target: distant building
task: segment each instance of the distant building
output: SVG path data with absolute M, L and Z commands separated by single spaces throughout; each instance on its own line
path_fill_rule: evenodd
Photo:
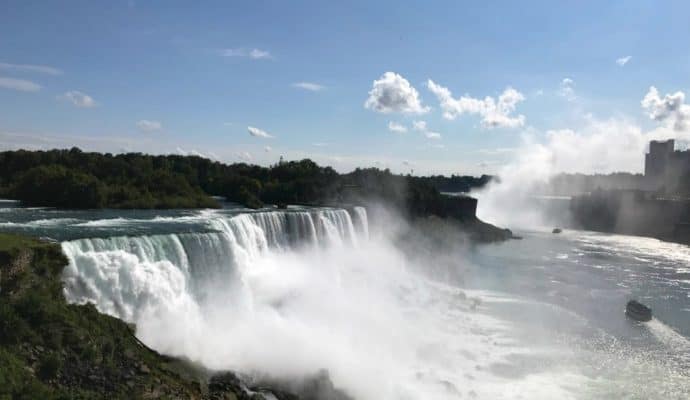
M 645 179 L 650 190 L 663 190 L 664 192 L 672 194 L 677 193 L 680 181 L 690 173 L 690 150 L 681 151 L 675 149 L 675 143 L 673 139 L 663 141 L 651 141 L 649 147 L 649 152 L 645 156 Z

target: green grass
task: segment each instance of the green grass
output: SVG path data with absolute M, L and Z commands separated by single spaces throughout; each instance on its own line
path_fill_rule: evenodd
M 28 237 L 4 233 L 0 233 L 0 252 L 13 253 L 23 248 L 29 248 L 37 246 L 44 246 L 48 244 L 41 242 L 36 239 Z

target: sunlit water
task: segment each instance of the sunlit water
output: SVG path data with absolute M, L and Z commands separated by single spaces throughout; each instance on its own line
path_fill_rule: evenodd
M 67 211 L 15 208 L 12 203 L 0 203 L 0 230 L 31 234 L 60 240 L 71 264 L 65 271 L 66 295 L 71 302 L 94 301 L 100 310 L 137 324 L 137 335 L 162 352 L 189 357 L 210 367 L 295 377 L 327 368 L 335 384 L 361 399 L 589 399 L 612 398 L 649 399 L 687 399 L 690 388 L 690 248 L 651 239 L 570 231 L 557 235 L 540 231 L 520 232 L 524 239 L 477 247 L 456 256 L 462 281 L 442 282 L 423 276 L 424 265 L 413 265 L 373 226 L 368 226 L 364 210 L 300 209 L 251 213 L 238 208 L 198 211 Z M 622 314 L 626 301 L 634 297 L 653 308 L 655 319 L 646 324 L 630 321 Z

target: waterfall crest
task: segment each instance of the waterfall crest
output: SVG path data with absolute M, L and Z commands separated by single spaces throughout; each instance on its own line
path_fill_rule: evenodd
M 311 211 L 286 211 L 247 213 L 227 218 L 219 217 L 208 219 L 209 232 L 128 237 L 92 238 L 63 242 L 62 247 L 70 262 L 63 274 L 67 301 L 81 304 L 92 301 L 100 311 L 130 322 L 136 322 L 146 315 L 182 308 L 193 309 L 202 306 L 209 296 L 215 293 L 234 291 L 240 293 L 243 289 L 243 278 L 251 269 L 254 262 L 271 252 L 286 252 L 306 246 L 358 246 L 358 240 L 369 236 L 365 208 L 353 208 L 354 222 L 349 212 L 343 209 L 322 209 Z

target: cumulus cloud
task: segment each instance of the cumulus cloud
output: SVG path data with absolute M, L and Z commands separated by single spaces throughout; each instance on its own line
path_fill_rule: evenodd
M 269 146 L 265 146 L 264 149 L 265 153 L 266 151 L 267 153 L 272 151 L 272 148 Z
M 407 132 L 407 127 L 401 124 L 391 121 L 390 120 L 388 124 L 388 128 L 391 132 L 398 133 L 403 133 Z
M 69 91 L 58 97 L 60 99 L 65 100 L 70 102 L 77 107 L 84 108 L 88 108 L 95 107 L 97 104 L 94 99 L 90 96 L 82 92 L 78 91 Z
M 325 89 L 325 86 L 316 83 L 310 82 L 297 82 L 290 85 L 293 87 L 310 91 L 317 92 L 322 90 Z
M 441 134 L 436 132 L 435 132 L 428 131 L 424 132 L 425 137 L 429 139 L 437 140 L 441 138 Z
M 461 96 L 459 99 L 453 98 L 451 91 L 447 88 L 428 80 L 427 86 L 430 91 L 435 94 L 438 99 L 442 109 L 444 118 L 451 120 L 455 119 L 460 115 L 467 113 L 480 115 L 482 126 L 486 128 L 513 128 L 523 126 L 525 122 L 524 115 L 512 115 L 516 108 L 517 104 L 525 99 L 524 95 L 518 91 L 510 87 L 506 88 L 497 100 L 492 97 L 488 96 L 483 99 L 474 98 L 467 96 Z
M 151 132 L 160 131 L 162 128 L 162 124 L 160 121 L 150 120 L 141 120 L 136 123 L 137 128 L 141 131 L 146 132 Z
M 267 132 L 258 128 L 250 126 L 247 127 L 248 131 L 251 136 L 263 138 L 272 138 L 275 137 L 271 135 Z
M 369 96 L 365 102 L 364 107 L 371 110 L 382 113 L 393 113 L 422 114 L 428 112 L 431 108 L 422 106 L 418 91 L 404 78 L 399 74 L 392 72 L 387 72 L 382 75 L 380 79 L 374 81 Z
M 561 82 L 558 93 L 559 95 L 569 101 L 573 101 L 577 99 L 574 88 L 576 83 L 570 78 L 564 78 Z
M 36 92 L 41 89 L 41 85 L 38 84 L 31 81 L 19 79 L 3 77 L 0 77 L 0 88 L 8 89 L 26 92 Z
M 10 71 L 23 72 L 40 73 L 50 75 L 61 75 L 62 71 L 58 69 L 53 67 L 40 65 L 18 64 L 14 64 L 10 63 L 0 62 L 0 70 L 6 70 Z
M 269 51 L 262 50 L 255 48 L 251 49 L 239 48 L 231 48 L 227 49 L 222 49 L 219 54 L 225 57 L 237 57 L 248 58 L 257 60 L 262 59 L 269 59 L 273 58 Z
M 616 59 L 616 64 L 618 64 L 620 66 L 624 66 L 629 62 L 632 57 L 633 56 L 627 56 L 623 57 Z
M 671 128 L 676 131 L 687 131 L 690 119 L 690 105 L 684 103 L 685 95 L 681 90 L 671 94 L 667 94 L 662 98 L 656 88 L 652 86 L 641 102 L 642 107 L 650 118 L 663 124 Z

